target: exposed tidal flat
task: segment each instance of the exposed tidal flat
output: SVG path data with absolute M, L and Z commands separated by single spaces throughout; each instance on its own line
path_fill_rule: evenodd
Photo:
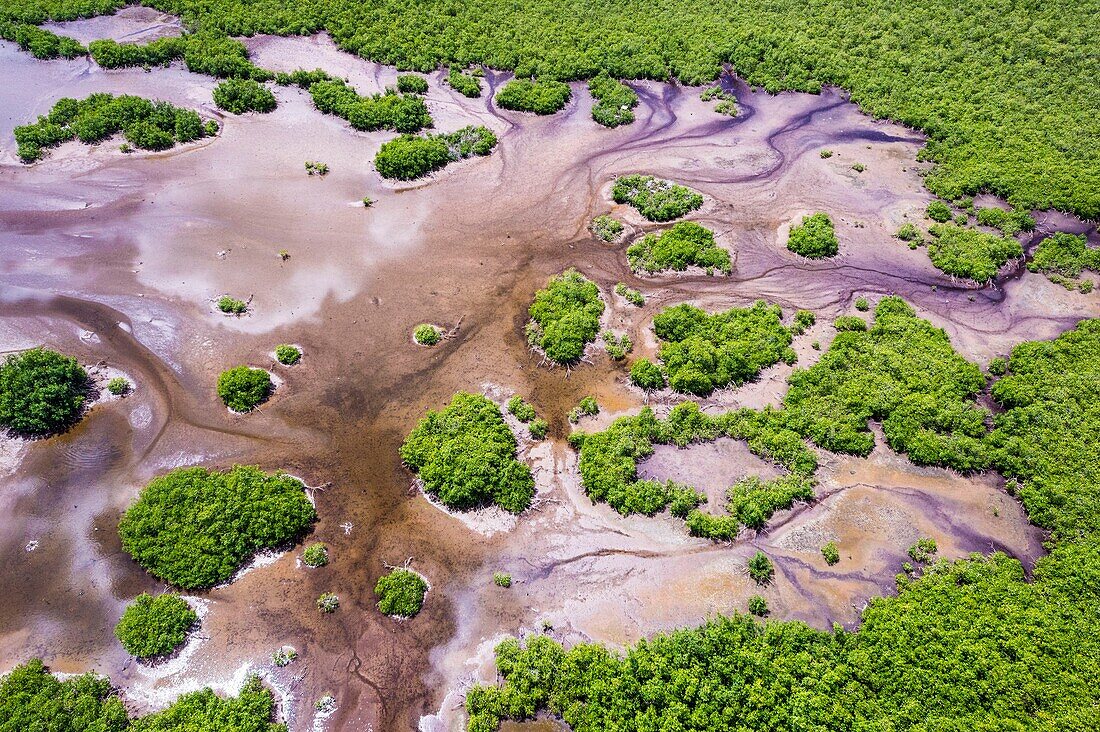
M 554 638 L 622 644 L 743 608 L 757 589 L 743 571 L 745 558 L 761 548 L 776 562 L 776 580 L 766 592 L 773 617 L 854 628 L 867 598 L 893 592 L 894 575 L 917 536 L 935 535 L 943 557 L 1001 549 L 1031 567 L 1043 540 L 995 475 L 966 476 L 915 466 L 881 446 L 866 459 L 821 454 L 819 502 L 776 514 L 766 529 L 724 545 L 689 537 L 671 517 L 622 517 L 582 493 L 565 415 L 585 395 L 595 395 L 603 411 L 580 424 L 591 431 L 647 401 L 620 366 L 600 356 L 569 370 L 542 366 L 523 336 L 531 296 L 552 276 L 575 266 L 601 289 L 610 326 L 633 336 L 636 355 L 652 356 L 658 346 L 648 323 L 663 307 L 687 301 L 711 312 L 760 300 L 817 313 L 819 325 L 793 343 L 799 368 L 813 364 L 834 334 L 828 323 L 862 297 L 901 296 L 949 336 L 957 352 L 981 365 L 1026 340 L 1052 338 L 1100 310 L 1097 295 L 1081 296 L 1017 266 L 986 287 L 952 279 L 892 236 L 905 221 L 920 221 L 931 197 L 921 185 L 920 133 L 862 115 L 841 93 L 764 95 L 724 77 L 742 112 L 735 119 L 715 114 L 694 88 L 638 81 L 637 122 L 610 131 L 594 125 L 583 84 L 561 114 L 539 118 L 497 109 L 489 100 L 510 75 L 486 72 L 484 98 L 468 99 L 441 84 L 445 71 L 430 74 L 427 102 L 439 131 L 484 124 L 500 138 L 497 150 L 408 185 L 383 181 L 369 163 L 390 132 L 357 133 L 336 117 L 319 114 L 297 87 L 276 87 L 279 109 L 269 115 L 224 116 L 212 104 L 214 80 L 176 68 L 104 71 L 86 59 L 40 62 L 0 43 L 0 224 L 0 351 L 48 343 L 92 364 L 104 359 L 140 384 L 128 399 L 97 405 L 78 426 L 52 439 L 12 448 L 0 497 L 3 554 L 0 647 L 4 669 L 35 654 L 57 671 L 107 673 L 138 712 L 162 708 L 181 692 L 207 685 L 233 692 L 251 670 L 263 672 L 281 696 L 281 712 L 293 731 L 313 728 L 313 701 L 331 692 L 339 706 L 323 723 L 330 729 L 459 729 L 461 691 L 472 678 L 490 679 L 493 640 L 550 625 Z M 196 463 L 282 469 L 318 486 L 316 536 L 338 557 L 322 573 L 303 573 L 291 552 L 201 596 L 208 601 L 201 639 L 181 664 L 149 669 L 132 662 L 110 633 L 128 598 L 162 588 L 121 551 L 117 519 L 154 474 Z M 436 508 L 412 487 L 397 448 L 419 418 L 461 390 L 481 391 L 486 383 L 523 394 L 552 425 L 535 474 L 537 504 L 506 531 L 480 533 Z M 57 98 L 99 91 L 140 94 L 196 109 L 221 123 L 220 135 L 160 153 L 121 154 L 114 145 L 63 144 L 41 163 L 23 168 L 13 156 L 12 128 L 48 111 Z M 610 200 L 615 177 L 639 172 L 674 180 L 703 193 L 704 204 L 688 218 L 712 229 L 735 256 L 731 275 L 634 276 L 623 252 L 638 235 L 667 229 Z M 342 53 L 325 37 L 248 39 L 253 62 L 273 70 L 322 67 L 369 94 L 395 82 L 397 71 Z M 239 363 L 258 365 L 273 343 L 299 343 L 307 355 L 260 410 L 245 417 L 225 412 L 212 388 L 219 372 Z M 730 482 L 758 471 L 750 454 L 715 444 L 663 450 L 638 468 L 689 483 L 702 474 Z M 387 567 L 411 558 L 433 587 L 419 615 L 399 624 L 377 612 L 372 588 Z M 785 249 L 788 227 L 816 211 L 829 211 L 841 244 L 836 258 L 810 262 Z M 706 410 L 778 405 L 793 367 L 780 362 L 756 381 L 703 399 Z M 99 24 L 87 37 L 149 38 L 172 24 L 160 16 L 132 14 L 65 25 Z M 611 246 L 589 235 L 591 218 L 610 211 L 628 225 L 629 240 Z M 422 322 L 458 325 L 430 351 L 410 344 L 409 331 Z M 1055 226 L 1097 238 L 1093 225 L 1042 213 L 1024 248 Z M 211 303 L 227 291 L 251 299 L 247 316 L 226 318 Z M 647 304 L 637 309 L 610 295 L 619 281 L 644 292 Z M 270 653 L 286 643 L 302 658 L 287 671 L 271 666 Z M 313 600 L 323 591 L 339 592 L 338 616 L 318 614 Z M 834 539 L 842 548 L 842 563 L 826 567 L 819 546 Z M 305 160 L 324 160 L 332 171 L 320 180 L 301 169 Z M 491 582 L 494 571 L 509 571 L 515 583 L 507 592 Z M 648 400 L 662 415 L 675 400 L 667 391 Z

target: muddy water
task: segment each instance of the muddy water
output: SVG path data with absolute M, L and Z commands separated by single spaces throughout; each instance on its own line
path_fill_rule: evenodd
M 488 102 L 455 95 L 433 74 L 428 102 L 440 131 L 478 122 L 497 130 L 502 142 L 491 157 L 457 164 L 424 183 L 394 186 L 375 175 L 369 162 L 388 134 L 360 134 L 312 110 L 306 94 L 278 88 L 280 108 L 270 115 L 223 118 L 211 105 L 212 81 L 177 68 L 105 72 L 86 61 L 36 62 L 0 43 L 0 141 L 8 164 L 0 166 L 0 350 L 45 343 L 128 374 L 138 387 L 128 399 L 101 402 L 71 433 L 31 444 L 4 442 L 0 583 L 0 660 L 5 668 L 36 654 L 62 672 L 92 668 L 112 676 L 135 711 L 161 707 L 183 691 L 208 684 L 227 691 L 258 670 L 280 691 L 292 730 L 312 729 L 312 701 L 331 691 L 340 708 L 320 726 L 345 730 L 459 727 L 461 688 L 475 677 L 492 678 L 488 652 L 498 636 L 544 627 L 563 641 L 591 639 L 617 644 L 742 608 L 756 589 L 744 572 L 745 559 L 759 548 L 775 557 L 779 577 L 766 592 L 775 617 L 854 625 L 865 598 L 888 591 L 913 533 L 936 536 L 946 557 L 999 547 L 1031 563 L 1040 551 L 1039 538 L 995 480 L 918 469 L 882 450 L 865 461 L 823 457 L 822 502 L 778 516 L 767 533 L 722 546 L 691 539 L 672 518 L 623 518 L 583 497 L 565 437 L 567 412 L 583 395 L 596 395 L 604 412 L 581 426 L 592 429 L 645 402 L 626 382 L 624 369 L 601 356 L 571 371 L 540 367 L 521 334 L 531 294 L 551 275 L 575 265 L 602 287 L 613 328 L 630 333 L 643 356 L 656 348 L 647 324 L 660 307 L 685 300 L 715 309 L 765 298 L 788 308 L 813 308 L 823 322 L 850 309 L 855 297 L 899 293 L 950 334 L 960 351 L 981 362 L 1024 339 L 1052 337 L 1082 317 L 1100 315 L 1100 298 L 1073 294 L 1025 271 L 985 290 L 953 283 L 890 235 L 928 203 L 914 158 L 922 142 L 911 130 L 866 119 L 839 94 L 764 96 L 736 86 L 744 113 L 737 120 L 715 115 L 693 89 L 639 83 L 638 123 L 614 131 L 595 127 L 582 86 L 565 112 L 547 119 L 495 111 Z M 126 601 L 159 585 L 122 554 L 114 528 L 119 515 L 153 474 L 195 461 L 219 467 L 242 461 L 290 471 L 314 486 L 320 519 L 314 535 L 333 551 L 329 568 L 306 572 L 291 551 L 202 596 L 203 629 L 179 658 L 152 668 L 130 662 L 110 633 Z M 504 532 L 449 516 L 417 494 L 396 450 L 417 419 L 461 389 L 523 394 L 551 424 L 552 446 L 529 450 L 540 486 L 537 507 Z M 151 156 L 68 143 L 33 168 L 14 165 L 12 128 L 48 110 L 57 97 L 94 91 L 135 92 L 198 108 L 225 125 L 217 139 Z M 637 235 L 657 228 L 607 197 L 614 176 L 639 171 L 674 178 L 702 190 L 708 202 L 693 218 L 715 229 L 737 256 L 732 277 L 633 278 L 620 246 L 598 243 L 585 230 L 591 216 L 612 211 Z M 363 93 L 391 84 L 396 72 L 341 54 L 325 39 L 250 39 L 257 61 L 270 68 L 324 67 L 348 75 Z M 283 381 L 271 402 L 249 416 L 228 415 L 213 392 L 218 371 L 240 362 L 271 368 Z M 433 584 L 421 615 L 399 623 L 376 613 L 372 588 L 385 566 L 409 560 Z M 782 246 L 788 224 L 813 210 L 831 211 L 842 243 L 840 256 L 824 264 L 802 261 Z M 713 490 L 755 470 L 739 447 L 661 457 L 670 475 L 717 476 Z M 707 408 L 777 403 L 789 367 L 776 366 L 754 384 L 714 397 Z M 455 329 L 453 336 L 431 350 L 413 346 L 408 333 L 420 321 Z M 236 320 L 218 314 L 211 303 L 223 293 L 251 298 L 252 314 Z M 281 341 L 302 344 L 304 361 L 291 369 L 272 364 L 271 348 Z M 795 344 L 802 366 L 813 361 L 812 338 L 827 344 L 830 330 L 821 324 Z M 638 310 L 610 293 L 619 280 L 645 292 L 649 302 Z M 271 669 L 270 653 L 289 642 L 302 657 L 286 670 Z M 323 617 L 312 603 L 325 590 L 340 594 L 340 611 Z M 842 546 L 842 563 L 826 568 L 818 547 L 832 538 Z M 305 175 L 304 160 L 326 161 L 333 171 L 323 179 Z M 497 569 L 513 573 L 511 590 L 491 584 Z M 94 32 L 122 37 L 141 30 L 129 25 Z M 145 27 L 151 34 L 165 22 L 150 15 Z

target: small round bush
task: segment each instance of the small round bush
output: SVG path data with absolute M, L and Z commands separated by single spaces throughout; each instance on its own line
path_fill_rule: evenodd
M 512 578 L 509 573 L 501 572 L 495 572 L 493 576 L 493 580 L 496 585 L 503 588 L 510 588 L 512 584 Z
M 76 421 L 85 402 L 88 378 L 86 373 L 74 358 L 43 348 L 35 348 L 7 358 L 0 366 L 0 425 L 19 433 L 41 435 L 56 431 Z
M 218 107 L 234 114 L 241 114 L 251 111 L 266 113 L 273 111 L 278 104 L 273 93 L 263 85 L 251 79 L 227 79 L 216 86 L 213 93 L 214 101 Z
M 379 598 L 378 607 L 381 612 L 390 616 L 408 618 L 414 617 L 421 610 L 428 587 L 426 581 L 418 574 L 408 569 L 395 569 L 380 578 L 375 587 L 375 594 Z
M 865 298 L 861 297 L 857 298 L 854 304 L 856 309 L 859 311 L 864 312 L 868 311 L 870 306 L 869 301 Z
M 128 653 L 138 658 L 168 655 L 185 642 L 187 633 L 198 621 L 198 616 L 186 601 L 174 594 L 167 593 L 154 597 L 144 592 L 127 606 L 114 632 Z
M 430 346 L 437 344 L 441 339 L 442 335 L 441 330 L 437 327 L 427 323 L 418 325 L 414 330 L 413 335 L 415 342 L 421 345 Z
M 772 579 L 774 575 L 774 568 L 769 558 L 762 552 L 758 552 L 748 561 L 748 571 L 751 578 L 758 584 L 763 585 L 769 583 Z
M 820 158 L 825 159 L 832 157 L 833 153 L 832 151 L 827 149 L 822 149 L 819 153 Z
M 568 84 L 561 82 L 519 79 L 508 82 L 495 96 L 496 105 L 501 108 L 515 111 L 530 112 L 540 115 L 552 114 L 564 108 L 571 97 L 571 90 Z
M 437 137 L 425 137 L 405 134 L 382 145 L 375 157 L 375 168 L 383 178 L 407 181 L 416 179 L 442 168 L 452 161 L 452 155 L 446 141 Z
M 116 377 L 107 382 L 106 388 L 112 395 L 121 396 L 129 392 L 131 387 L 129 381 L 123 377 Z
M 832 257 L 838 253 L 838 242 L 832 222 L 828 215 L 821 211 L 812 215 L 804 217 L 801 223 L 791 229 L 788 240 L 787 247 L 790 251 L 811 259 L 818 259 Z
M 318 597 L 316 604 L 319 610 L 323 613 L 333 613 L 338 608 L 340 603 L 337 595 L 333 593 L 324 593 Z
M 535 409 L 520 396 L 515 394 L 507 403 L 507 410 L 522 423 L 528 423 L 536 417 Z
M 272 654 L 272 661 L 274 665 L 281 668 L 289 665 L 298 658 L 298 652 L 291 646 L 284 646 Z
M 840 316 L 834 322 L 834 326 L 838 332 L 853 331 L 867 331 L 866 321 L 857 316 Z
M 637 386 L 646 390 L 655 390 L 664 388 L 665 384 L 665 377 L 659 366 L 655 364 L 647 358 L 639 358 L 632 363 L 630 370 L 630 380 Z
M 272 390 L 273 385 L 269 374 L 262 369 L 252 368 L 242 365 L 225 371 L 219 376 L 217 387 L 217 393 L 227 407 L 236 412 L 248 412 L 266 400 Z
M 837 564 L 840 560 L 840 556 L 838 548 L 835 542 L 830 542 L 823 546 L 821 550 L 822 554 L 825 559 L 827 564 L 831 566 Z
M 274 352 L 278 361 L 285 365 L 294 365 L 300 361 L 302 354 L 301 350 L 295 346 L 287 344 L 280 344 L 275 347 Z
M 428 90 L 428 84 L 427 80 L 420 76 L 412 74 L 405 74 L 397 76 L 397 87 L 400 92 L 408 94 L 425 94 Z
M 1002 376 L 1007 372 L 1008 362 L 1004 357 L 996 357 L 991 359 L 988 366 L 988 370 L 991 375 L 998 376 Z
M 895 237 L 903 241 L 909 242 L 913 242 L 921 238 L 921 232 L 919 228 L 912 223 L 904 223 L 895 234 Z
M 529 430 L 532 437 L 537 440 L 541 440 L 546 437 L 548 430 L 548 424 L 546 420 L 541 418 L 534 418 L 528 425 Z
M 758 617 L 766 617 L 770 612 L 765 598 L 758 595 L 753 595 L 748 602 L 748 609 L 751 614 Z
M 309 546 L 303 551 L 302 560 L 305 565 L 315 568 L 327 565 L 329 561 L 329 554 L 327 545 L 321 542 L 317 542 Z
M 241 300 L 225 295 L 218 299 L 217 306 L 218 310 L 226 314 L 239 315 L 244 314 L 247 310 L 247 303 Z
M 926 209 L 926 216 L 934 221 L 941 223 L 945 223 L 952 219 L 952 212 L 949 206 L 942 201 L 937 200 L 931 202 Z

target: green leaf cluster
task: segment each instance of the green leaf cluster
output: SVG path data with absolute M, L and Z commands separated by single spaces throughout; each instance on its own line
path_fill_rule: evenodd
M 589 228 L 596 237 L 606 242 L 614 242 L 622 233 L 624 228 L 623 224 L 609 215 L 604 214 L 595 217 L 590 224 Z
M 395 617 L 412 618 L 420 612 L 428 587 L 427 582 L 417 573 L 407 569 L 394 569 L 380 578 L 373 589 L 378 600 L 378 608 L 383 614 Z
M 588 89 L 595 100 L 591 113 L 592 117 L 598 124 L 610 128 L 632 123 L 636 117 L 632 110 L 638 105 L 638 96 L 629 86 L 604 74 L 589 79 Z
M 226 471 L 212 471 L 200 467 L 180 468 L 155 478 L 143 489 L 138 499 L 123 515 L 118 525 L 123 548 L 143 567 L 162 580 L 184 589 L 205 588 L 227 580 L 256 552 L 280 547 L 294 541 L 308 530 L 316 518 L 315 510 L 307 498 L 301 481 L 282 473 L 268 474 L 253 466 L 236 466 Z
M 88 50 L 75 39 L 65 36 L 61 36 L 31 24 L 14 22 L 0 18 L 0 39 L 15 43 L 21 50 L 31 53 L 36 59 L 75 58 L 87 54 Z
M 433 122 L 423 98 L 419 95 L 399 93 L 392 89 L 387 89 L 384 93 L 367 96 L 361 96 L 343 80 L 330 78 L 312 83 L 308 90 L 315 106 L 319 111 L 345 119 L 354 129 L 362 131 L 391 130 L 402 133 L 414 133 L 432 126 Z
M 258 82 L 251 79 L 227 79 L 216 86 L 213 92 L 213 98 L 216 105 L 220 108 L 234 114 L 241 114 L 251 111 L 266 113 L 273 111 L 277 105 L 276 96 L 267 88 Z
M 656 222 L 664 222 L 679 218 L 701 207 L 703 203 L 702 195 L 691 189 L 656 177 L 635 174 L 619 177 L 612 186 L 612 198 L 617 203 L 626 203 L 634 207 L 646 219 Z
M 516 459 L 516 441 L 496 404 L 483 396 L 459 391 L 445 409 L 430 412 L 407 437 L 400 449 L 402 459 L 421 479 L 425 491 L 451 509 L 464 511 L 494 504 L 511 513 L 520 513 L 529 506 L 534 493 L 534 482 L 529 467 Z
M 737 386 L 756 378 L 761 370 L 780 361 L 792 364 L 797 358 L 791 346 L 793 339 L 792 331 L 781 323 L 781 308 L 758 301 L 748 308 L 734 308 L 711 315 L 693 305 L 683 304 L 666 308 L 654 317 L 654 330 L 661 344 L 657 353 L 668 374 L 670 386 L 677 392 L 706 397 L 715 390 L 732 385 Z
M 262 369 L 242 365 L 226 370 L 220 374 L 217 384 L 217 393 L 227 407 L 235 412 L 243 413 L 251 411 L 267 399 L 274 387 L 269 373 Z
M 648 234 L 627 249 L 628 262 L 635 272 L 657 273 L 667 270 L 684 271 L 690 266 L 716 270 L 729 274 L 732 270 L 730 254 L 727 250 L 717 246 L 712 231 L 694 222 L 687 221 L 678 223 L 660 234 Z
M 1030 271 L 1045 274 L 1051 281 L 1061 284 L 1068 289 L 1082 289 L 1083 284 L 1092 280 L 1079 280 L 1082 271 L 1089 270 L 1100 274 L 1100 249 L 1089 248 L 1085 236 L 1058 232 L 1040 241 L 1027 265 Z M 1090 284 L 1086 289 L 1092 289 Z
M 74 358 L 41 347 L 8 356 L 0 366 L 0 426 L 28 435 L 43 435 L 63 429 L 77 420 L 85 404 L 88 381 L 87 374 Z
M 933 238 L 928 246 L 929 256 L 934 266 L 947 274 L 983 283 L 992 280 L 1003 265 L 1010 260 L 1023 257 L 1023 249 L 1015 238 L 995 235 L 950 223 L 932 225 L 929 230 Z
M 405 134 L 382 145 L 375 157 L 375 167 L 384 178 L 400 180 L 414 180 L 444 167 L 452 162 L 472 156 L 487 156 L 497 144 L 495 133 L 483 126 L 468 126 L 451 133 L 420 136 Z
M 803 218 L 801 224 L 792 227 L 790 231 L 787 246 L 788 250 L 810 259 L 818 259 L 827 258 L 837 255 L 839 246 L 832 222 L 828 215 L 822 212 L 818 212 Z
M 470 98 L 477 98 L 481 96 L 482 90 L 479 80 L 475 77 L 469 74 L 463 72 L 457 68 L 450 68 L 446 81 L 448 85 L 464 96 Z
M 570 268 L 561 274 L 550 279 L 546 288 L 538 291 L 529 310 L 531 321 L 528 325 L 527 334 L 530 345 L 541 349 L 549 359 L 561 364 L 571 364 L 579 360 L 583 355 L 586 344 L 594 341 L 599 331 L 599 321 L 605 307 L 597 286 L 574 269 Z
M 173 593 L 164 593 L 154 597 L 144 592 L 127 606 L 114 632 L 128 653 L 138 658 L 168 655 L 185 642 L 187 633 L 198 623 L 198 616 L 186 601 Z

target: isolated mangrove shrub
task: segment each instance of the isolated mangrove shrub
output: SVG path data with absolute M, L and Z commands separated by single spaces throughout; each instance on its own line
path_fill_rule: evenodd
M 272 654 L 272 662 L 276 667 L 283 668 L 289 665 L 298 658 L 298 652 L 291 646 L 284 646 Z
M 321 594 L 316 601 L 316 605 L 319 611 L 324 614 L 329 614 L 333 613 L 338 609 L 340 604 L 339 598 L 336 594 L 329 592 Z
M 448 85 L 464 96 L 470 98 L 476 98 L 481 96 L 482 91 L 480 81 L 475 77 L 463 72 L 457 68 L 450 68 L 446 81 Z
M 16 127 L 14 133 L 20 158 L 25 164 L 41 159 L 49 149 L 74 138 L 85 144 L 95 144 L 123 131 L 129 144 L 141 149 L 160 150 L 171 148 L 177 143 L 189 142 L 211 134 L 194 111 L 176 107 L 166 102 L 152 101 L 137 96 L 125 95 L 116 97 L 105 93 L 95 93 L 82 100 L 63 98 L 56 103 L 47 116 L 40 116 L 35 123 Z
M 856 299 L 854 305 L 857 311 L 865 312 L 868 311 L 870 307 L 869 301 L 865 297 L 861 297 Z
M 812 259 L 819 259 L 835 256 L 838 252 L 838 242 L 832 222 L 828 215 L 822 212 L 803 217 L 801 224 L 792 227 L 789 234 L 787 245 L 788 250 L 805 257 Z
M 216 304 L 218 310 L 222 313 L 236 315 L 241 315 L 247 312 L 248 306 L 246 302 L 228 295 L 224 295 L 219 298 Z
M 39 347 L 8 356 L 0 366 L 0 425 L 15 432 L 30 435 L 43 435 L 63 429 L 77 420 L 85 404 L 88 381 L 88 375 L 75 359 L 45 348 Z
M 186 601 L 174 594 L 164 593 L 154 597 L 144 592 L 127 606 L 114 631 L 116 636 L 128 653 L 138 658 L 145 658 L 167 655 L 184 643 L 188 632 L 198 623 L 198 616 Z
M 283 72 L 279 72 L 275 74 L 275 82 L 277 85 L 284 86 L 294 85 L 308 91 L 313 84 L 322 81 L 328 81 L 334 78 L 322 69 L 318 68 L 313 70 L 299 69 L 289 73 Z
M 594 120 L 600 125 L 611 128 L 631 123 L 636 119 L 632 110 L 638 105 L 638 96 L 629 86 L 604 74 L 591 78 L 588 83 L 588 89 L 595 101 L 591 113 Z
M 928 218 L 939 223 L 945 223 L 951 220 L 953 214 L 951 209 L 944 201 L 934 200 L 928 204 L 925 213 Z
M 125 377 L 115 377 L 107 382 L 107 389 L 113 396 L 122 396 L 129 392 L 132 388 L 130 383 Z
M 750 596 L 748 603 L 748 610 L 750 614 L 759 617 L 766 617 L 770 612 L 765 598 L 759 595 Z
M 495 585 L 503 588 L 509 588 L 512 584 L 512 577 L 509 573 L 501 572 L 495 572 L 493 575 L 493 580 Z
M 1016 239 L 991 234 L 953 224 L 935 224 L 929 228 L 932 238 L 927 248 L 933 265 L 947 274 L 983 283 L 992 280 L 1003 265 L 1010 260 L 1023 257 L 1022 247 Z
M 590 224 L 589 228 L 596 237 L 606 242 L 615 242 L 624 230 L 623 224 L 609 215 L 604 214 L 595 217 Z
M 998 229 L 1004 236 L 1013 236 L 1020 232 L 1034 231 L 1036 224 L 1036 220 L 1025 211 L 1019 210 L 1006 210 L 995 207 L 982 207 L 974 211 L 978 224 Z
M 612 186 L 612 199 L 617 203 L 626 203 L 634 207 L 646 219 L 656 222 L 666 222 L 683 216 L 701 207 L 703 202 L 703 196 L 692 189 L 650 176 L 638 175 L 620 176 Z
M 715 86 L 709 88 L 700 94 L 701 101 L 718 101 L 713 110 L 717 113 L 732 117 L 736 117 L 739 113 L 736 97 L 734 94 L 725 91 L 719 86 Z
M 316 175 L 319 177 L 323 177 L 329 173 L 330 169 L 326 162 L 315 161 L 305 161 L 304 166 L 308 176 L 312 176 Z
M 512 513 L 520 513 L 529 506 L 534 493 L 534 483 L 529 467 L 515 459 L 516 442 L 497 405 L 483 396 L 459 391 L 445 409 L 430 412 L 407 437 L 400 449 L 401 458 L 409 468 L 418 474 L 426 492 L 452 510 L 469 510 L 495 504 Z
M 857 316 L 838 316 L 833 323 L 834 327 L 838 332 L 867 331 L 867 325 L 865 320 Z
M 431 346 L 437 344 L 442 338 L 442 333 L 440 329 L 434 325 L 425 323 L 419 325 L 414 329 L 413 334 L 414 341 L 420 345 Z
M 515 395 L 507 401 L 507 410 L 522 423 L 528 423 L 536 417 L 535 409 L 519 395 Z
M 901 225 L 895 234 L 895 237 L 903 241 L 912 242 L 921 240 L 923 237 L 921 230 L 912 222 Z
M 613 360 L 620 361 L 624 359 L 633 349 L 633 340 L 626 334 L 618 335 L 610 330 L 605 330 L 601 335 L 604 342 L 607 353 Z
M 634 360 L 630 368 L 630 378 L 632 383 L 645 390 L 656 390 L 663 389 L 666 383 L 664 374 L 660 367 L 645 357 Z
M 750 577 L 758 584 L 762 585 L 770 583 L 774 575 L 774 568 L 772 563 L 768 557 L 762 552 L 758 551 L 750 559 L 747 566 Z
M 251 411 L 266 400 L 273 389 L 273 383 L 267 371 L 242 365 L 223 371 L 219 377 L 217 384 L 217 393 L 227 407 L 235 412 L 242 413 Z
M 782 312 L 778 306 L 769 306 L 763 301 L 758 301 L 748 308 L 734 308 L 712 315 L 692 305 L 683 304 L 666 308 L 654 317 L 654 330 L 661 343 L 657 354 L 668 374 L 670 386 L 678 392 L 703 396 L 730 385 L 737 386 L 756 378 L 761 370 L 780 361 L 792 364 L 797 358 L 791 346 L 793 339 L 792 331 L 781 323 Z
M 814 312 L 807 310 L 798 310 L 795 314 L 793 321 L 789 329 L 793 335 L 801 335 L 816 323 L 816 316 Z
M 1088 248 L 1085 236 L 1056 232 L 1039 243 L 1028 265 L 1030 271 L 1044 274 L 1053 282 L 1060 284 L 1069 289 L 1091 290 L 1091 280 L 1082 280 L 1078 279 L 1083 271 L 1088 270 L 1100 273 L 1100 249 Z M 1089 283 L 1085 288 L 1083 283 Z
M 536 440 L 541 440 L 545 438 L 548 432 L 548 423 L 545 419 L 539 418 L 535 418 L 528 423 L 528 427 L 531 437 Z
M 732 271 L 730 253 L 716 244 L 712 231 L 694 222 L 680 222 L 660 234 L 650 233 L 627 248 L 628 263 L 635 272 L 657 273 L 665 270 L 684 271 L 690 266 L 717 270 L 727 274 Z
M 406 94 L 426 94 L 428 90 L 428 81 L 421 76 L 412 74 L 400 74 L 397 78 L 397 87 L 400 92 Z
M 279 363 L 290 366 L 298 363 L 302 356 L 301 350 L 296 346 L 288 344 L 278 344 L 274 350 L 275 356 Z
M 813 481 L 801 475 L 788 475 L 765 481 L 754 475 L 741 480 L 728 489 L 726 510 L 742 524 L 751 529 L 760 530 L 777 510 L 788 509 L 796 502 L 807 502 L 814 498 Z
M 414 180 L 444 167 L 451 162 L 473 156 L 487 156 L 497 144 L 497 138 L 488 128 L 468 126 L 453 133 L 419 136 L 406 134 L 382 145 L 375 157 L 375 166 L 382 177 L 399 180 Z
M 526 79 L 517 79 L 507 83 L 495 96 L 495 102 L 498 107 L 509 110 L 534 113 L 540 115 L 554 114 L 564 108 L 572 96 L 570 87 L 563 82 Z
M 837 564 L 840 560 L 840 556 L 838 548 L 835 542 L 830 541 L 824 545 L 821 549 L 822 554 L 827 564 L 831 566 Z
M 561 364 L 575 363 L 582 357 L 587 344 L 594 341 L 599 331 L 599 319 L 605 308 L 597 286 L 574 269 L 570 268 L 561 274 L 550 279 L 546 288 L 538 291 L 528 312 L 531 318 L 527 331 L 529 343 L 533 346 L 541 349 L 549 359 Z
M 578 423 L 581 417 L 590 416 L 596 416 L 600 410 L 599 406 L 595 398 L 590 396 L 586 396 L 571 410 L 568 416 L 568 420 L 572 423 Z
M 138 499 L 123 515 L 118 525 L 123 548 L 142 566 L 158 578 L 183 589 L 201 589 L 227 580 L 255 553 L 289 544 L 307 531 L 316 518 L 315 510 L 308 500 L 301 481 L 282 473 L 268 474 L 253 466 L 237 466 L 225 471 L 214 471 L 199 467 L 180 468 L 153 479 L 142 491 Z
M 277 101 L 273 93 L 263 85 L 251 79 L 228 79 L 218 84 L 213 91 L 213 98 L 216 105 L 220 108 L 234 114 L 241 114 L 251 111 L 266 113 L 273 111 L 277 106 Z
M 874 446 L 868 420 L 881 421 L 889 446 L 899 452 L 907 453 L 914 463 L 947 465 L 960 470 L 982 469 L 989 464 L 983 442 L 987 413 L 975 405 L 974 398 L 984 387 L 986 381 L 980 369 L 954 352 L 944 331 L 917 317 L 913 309 L 897 296 L 885 297 L 876 305 L 874 323 L 869 330 L 841 330 L 816 365 L 791 374 L 784 412 L 786 424 L 827 450 L 866 456 Z
M 628 287 L 623 283 L 616 283 L 615 292 L 622 297 L 629 303 L 637 307 L 642 307 L 645 303 L 645 297 L 637 290 Z
M 309 567 L 316 568 L 326 566 L 329 562 L 329 551 L 327 545 L 321 542 L 316 542 L 305 548 L 302 554 L 302 562 Z
M 353 129 L 362 131 L 391 130 L 401 133 L 414 133 L 432 126 L 432 118 L 421 95 L 401 94 L 391 89 L 381 94 L 362 96 L 342 79 L 328 79 L 312 83 L 308 90 L 315 106 L 319 111 L 345 119 Z
M 921 537 L 916 543 L 909 547 L 907 554 L 914 562 L 921 563 L 926 563 L 930 561 L 937 552 L 938 548 L 934 539 L 927 537 Z
M 420 612 L 428 587 L 427 582 L 417 573 L 407 569 L 394 569 L 380 578 L 373 589 L 378 600 L 378 608 L 383 614 L 395 617 L 412 618 Z

